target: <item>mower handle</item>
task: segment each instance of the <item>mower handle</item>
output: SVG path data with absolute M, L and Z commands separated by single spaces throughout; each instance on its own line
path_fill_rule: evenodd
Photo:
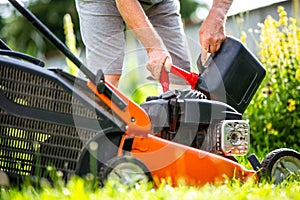
M 170 70 L 170 74 L 171 73 L 183 79 L 190 85 L 192 89 L 195 89 L 198 82 L 198 74 L 194 72 L 189 72 L 178 67 L 174 65 L 172 65 Z M 160 82 L 162 86 L 164 92 L 168 91 L 169 89 L 170 82 L 169 81 L 169 75 L 164 68 L 161 72 Z

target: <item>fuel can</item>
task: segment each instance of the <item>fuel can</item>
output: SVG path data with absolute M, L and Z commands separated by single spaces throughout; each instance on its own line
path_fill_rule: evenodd
M 210 99 L 224 102 L 235 108 L 238 112 L 243 113 L 249 104 L 265 76 L 266 71 L 263 65 L 249 49 L 239 40 L 233 37 L 229 36 L 222 44 L 220 50 L 215 53 L 210 55 L 203 67 L 202 71 L 199 75 L 199 79 L 197 84 L 196 89 L 201 91 L 210 97 Z

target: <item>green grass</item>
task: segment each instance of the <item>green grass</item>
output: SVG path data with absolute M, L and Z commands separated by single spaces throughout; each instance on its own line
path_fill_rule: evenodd
M 89 199 L 124 199 L 128 200 L 139 199 L 147 199 L 158 200 L 170 199 L 174 200 L 179 199 L 189 200 L 200 199 L 211 200 L 222 199 L 257 199 L 276 200 L 299 199 L 300 189 L 300 178 L 298 175 L 296 178 L 288 180 L 279 185 L 275 185 L 269 182 L 256 183 L 252 180 L 242 183 L 237 180 L 228 180 L 224 183 L 208 184 L 201 187 L 193 187 L 182 185 L 178 187 L 172 187 L 165 182 L 163 182 L 158 188 L 153 188 L 151 184 L 147 184 L 141 185 L 131 188 L 112 182 L 106 183 L 104 187 L 99 187 L 91 177 L 79 178 L 81 177 L 74 177 L 66 183 L 57 177 L 52 177 L 55 181 L 53 186 L 46 181 L 42 181 L 38 184 L 33 184 L 25 183 L 19 188 L 1 189 L 0 194 L 0 199 L 3 200 L 18 199 L 22 200 L 43 199 L 47 200 L 76 199 L 84 200 Z M 238 157 L 239 162 L 247 168 L 252 168 L 245 157 Z M 259 154 L 258 156 L 260 159 L 264 156 Z
M 164 182 L 158 188 L 153 188 L 151 184 L 147 184 L 141 185 L 131 188 L 113 182 L 109 182 L 103 187 L 98 186 L 91 177 L 82 178 L 78 177 L 74 177 L 65 184 L 59 177 L 57 172 L 57 177 L 53 177 L 54 182 L 53 186 L 44 180 L 40 181 L 39 184 L 25 183 L 19 188 L 13 187 L 8 189 L 6 188 L 0 188 L 0 200 L 19 200 L 43 199 L 47 200 L 76 199 L 84 200 L 89 199 L 124 199 L 128 200 L 139 199 L 149 199 L 158 200 L 170 199 L 174 200 L 179 199 L 189 200 L 200 199 L 211 200 L 224 199 L 257 199 L 276 200 L 299 199 L 300 189 L 300 176 L 288 180 L 279 185 L 275 185 L 269 182 L 256 183 L 251 180 L 243 183 L 237 180 L 228 180 L 222 184 L 210 184 L 200 187 L 192 187 L 183 185 L 178 187 L 172 187 Z M 247 168 L 251 168 L 251 167 L 245 157 L 238 157 L 239 162 Z M 260 159 L 264 156 L 260 154 L 258 156 Z
M 215 200 L 220 199 L 270 199 L 274 200 L 279 199 L 299 199 L 300 189 L 300 181 L 290 181 L 276 186 L 270 183 L 254 183 L 249 181 L 243 184 L 238 181 L 231 180 L 224 184 L 219 184 L 213 185 L 209 184 L 202 187 L 196 187 L 180 186 L 175 188 L 163 183 L 159 188 L 154 189 L 148 185 L 144 185 L 134 188 L 130 188 L 110 182 L 106 184 L 104 188 L 96 188 L 86 180 L 76 177 L 75 177 L 66 184 L 58 183 L 53 187 L 46 183 L 41 184 L 41 188 L 37 189 L 28 184 L 23 185 L 21 189 L 9 189 L 11 190 L 2 189 L 0 195 L 0 199 L 6 200 L 11 199 L 18 200 L 47 199 L 51 200 L 60 199 L 78 199 L 82 200 L 89 199 L 158 199 L 162 200 L 165 199 L 203 199 L 207 200 L 211 199 Z

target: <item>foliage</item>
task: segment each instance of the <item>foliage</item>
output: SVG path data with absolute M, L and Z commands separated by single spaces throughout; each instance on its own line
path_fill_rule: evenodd
M 180 0 L 181 14 L 183 19 L 187 19 L 190 18 L 199 6 L 206 6 L 198 3 L 200 2 L 196 0 Z
M 74 32 L 74 28 L 73 30 L 74 25 L 71 18 L 70 14 L 66 14 L 64 17 L 64 25 L 65 41 L 66 45 L 74 55 L 77 55 L 76 40 L 76 38 Z M 79 75 L 78 74 L 78 69 L 76 65 L 70 60 L 67 57 L 66 60 L 69 69 L 69 73 L 75 76 Z
M 1 28 L 0 37 L 2 39 L 14 50 L 29 54 L 33 56 L 41 56 L 52 51 L 56 50 L 28 21 L 27 19 L 20 15 L 18 11 L 14 9 L 13 13 L 10 17 L 3 19 L 6 25 Z M 64 41 L 63 18 L 66 13 L 69 13 L 74 21 L 76 33 L 74 34 L 79 35 L 78 18 L 74 3 L 74 0 L 63 0 L 65 1 L 57 0 L 42 0 L 37 1 L 29 1 L 32 2 L 27 8 L 38 17 L 60 40 Z
M 260 59 L 266 68 L 267 74 L 261 86 L 260 91 L 256 94 L 246 112 L 251 123 L 253 145 L 258 151 L 265 148 L 272 149 L 283 147 L 289 147 L 299 150 L 300 124 L 300 36 L 300 30 L 294 18 L 288 18 L 286 13 L 283 7 L 278 7 L 279 20 L 276 20 L 269 16 L 265 20 L 263 24 L 260 24 L 261 33 L 260 38 Z

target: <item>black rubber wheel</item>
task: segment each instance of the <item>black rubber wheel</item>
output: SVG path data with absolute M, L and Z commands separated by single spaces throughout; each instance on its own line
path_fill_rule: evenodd
M 260 173 L 260 178 L 263 180 L 272 181 L 275 183 L 273 184 L 278 184 L 294 175 L 299 177 L 300 173 L 300 155 L 297 151 L 290 149 L 286 148 L 282 148 L 273 151 L 268 154 L 261 163 L 262 169 Z
M 108 161 L 101 169 L 99 174 L 102 185 L 108 181 L 112 180 L 120 183 L 127 186 L 135 186 L 136 184 L 140 184 L 146 182 L 151 182 L 152 180 L 152 176 L 146 165 L 139 160 L 131 156 L 118 156 L 120 157 L 115 157 Z

